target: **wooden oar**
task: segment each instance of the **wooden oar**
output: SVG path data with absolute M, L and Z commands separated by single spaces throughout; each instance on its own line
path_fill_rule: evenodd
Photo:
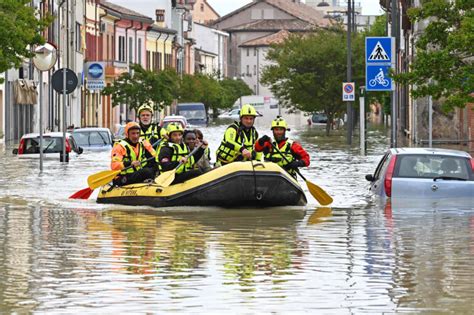
M 161 187 L 166 187 L 170 186 L 173 181 L 174 181 L 177 169 L 182 166 L 183 162 L 181 162 L 172 170 L 168 171 L 161 174 L 156 178 L 155 179 L 155 183 Z M 186 160 L 190 158 L 199 148 L 201 146 L 197 146 L 186 156 Z
M 129 169 L 133 167 L 132 165 L 121 170 L 107 170 L 99 172 L 88 177 L 88 188 L 83 189 L 75 193 L 68 198 L 70 199 L 88 199 L 92 193 L 94 189 L 105 185 L 114 179 L 121 171 Z M 153 147 L 157 146 L 163 139 L 160 139 L 154 143 Z M 151 160 L 156 157 L 151 157 L 146 160 L 141 162 L 142 164 Z
M 333 202 L 333 198 L 325 192 L 322 188 L 315 184 L 309 181 L 302 175 L 298 169 L 294 169 L 299 176 L 304 180 L 310 193 L 321 205 L 325 206 L 330 204 Z M 288 160 L 276 146 L 271 142 L 270 143 L 275 150 L 280 153 L 280 154 L 284 160 L 288 163 L 290 163 Z

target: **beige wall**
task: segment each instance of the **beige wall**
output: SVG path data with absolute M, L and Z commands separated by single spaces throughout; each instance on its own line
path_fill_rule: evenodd
M 204 0 L 197 0 L 193 7 L 192 16 L 193 14 L 193 21 L 198 23 L 205 24 L 209 21 L 211 21 L 216 20 L 219 16 L 213 11 L 208 3 Z

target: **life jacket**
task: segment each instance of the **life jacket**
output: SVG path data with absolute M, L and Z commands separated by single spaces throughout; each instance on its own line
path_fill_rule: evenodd
M 143 161 L 146 159 L 145 154 L 146 149 L 145 149 L 143 144 L 140 140 L 138 144 L 139 146 L 139 151 L 138 156 L 136 155 L 133 147 L 126 141 L 122 139 L 118 141 L 115 145 L 120 145 L 124 147 L 126 151 L 126 155 L 124 156 L 123 157 L 122 161 L 124 164 L 128 164 L 132 162 L 133 161 Z M 148 163 L 144 162 L 139 166 L 137 167 L 133 167 L 126 169 L 122 170 L 119 175 L 124 175 L 133 173 L 142 168 Z
M 189 155 L 190 151 L 187 145 L 183 143 L 176 144 L 171 142 L 165 141 L 159 146 L 158 150 L 157 157 L 159 156 L 159 151 L 164 147 L 168 147 L 173 149 L 173 153 L 171 157 L 171 162 L 179 162 L 180 159 Z M 194 156 L 190 156 L 187 161 L 187 162 L 182 165 L 176 170 L 176 175 L 193 169 L 195 162 Z M 159 165 L 160 171 L 163 171 L 160 163 Z
M 280 148 L 278 148 L 278 144 L 277 140 L 272 142 L 273 146 L 279 150 L 279 152 L 274 149 L 272 151 L 265 155 L 265 160 L 270 161 L 277 164 L 282 168 L 290 163 L 296 159 L 292 153 L 291 149 L 293 142 L 292 140 L 286 140 L 285 144 Z M 296 170 L 290 169 L 286 171 L 293 176 L 296 177 Z
M 148 140 L 152 145 L 158 140 L 162 138 L 161 131 L 162 128 L 156 124 L 151 123 L 145 131 L 141 128 L 140 127 L 140 139 L 143 140 Z M 141 123 L 140 126 L 141 127 Z
M 240 124 L 235 122 L 227 128 L 236 129 L 236 135 L 235 139 L 227 139 L 225 133 L 223 140 L 217 150 L 216 153 L 217 160 L 223 164 L 227 164 L 235 161 L 239 161 L 244 160 L 239 150 L 228 140 L 232 140 L 240 145 L 242 145 L 249 151 L 254 155 L 254 144 L 257 140 L 258 134 L 254 127 L 251 128 L 249 136 L 247 138 L 247 133 L 242 130 Z

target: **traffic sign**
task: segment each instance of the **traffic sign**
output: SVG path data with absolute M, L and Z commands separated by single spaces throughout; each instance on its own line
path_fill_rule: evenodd
M 76 74 L 71 69 L 65 68 L 66 71 L 66 94 L 69 94 L 73 92 L 76 88 L 78 84 L 78 79 Z M 59 93 L 63 93 L 63 70 L 64 68 L 61 68 L 53 73 L 51 80 L 52 80 L 52 86 L 55 91 Z
M 389 76 L 389 72 L 391 68 L 391 65 L 366 65 L 366 91 L 392 91 L 394 86 L 392 80 Z
M 343 85 L 343 101 L 354 101 L 355 99 L 355 83 L 353 82 L 344 82 Z
M 366 64 L 392 64 L 396 61 L 394 59 L 395 53 L 394 55 L 395 39 L 392 37 L 366 37 Z

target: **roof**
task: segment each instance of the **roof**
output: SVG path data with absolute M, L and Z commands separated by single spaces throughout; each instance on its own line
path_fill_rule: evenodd
M 471 156 L 466 152 L 458 150 L 445 149 L 437 148 L 395 148 L 390 150 L 398 155 L 401 154 L 407 154 L 405 155 L 414 154 L 423 154 L 444 155 L 448 155 L 460 157 L 465 157 L 470 158 Z
M 254 0 L 254 1 L 224 16 L 218 19 L 213 22 L 214 24 L 224 20 L 245 10 L 261 2 L 264 2 L 281 10 L 287 13 L 292 16 L 296 19 L 315 25 L 320 26 L 326 26 L 330 24 L 330 20 L 324 17 L 323 11 L 319 11 L 305 4 L 299 3 L 295 3 L 291 1 L 287 0 Z
M 277 44 L 282 42 L 287 38 L 289 37 L 291 33 L 286 30 L 282 30 L 278 32 L 270 35 L 268 35 L 248 41 L 240 45 L 240 47 L 252 47 L 265 46 L 269 46 L 272 44 Z
M 155 24 L 153 24 L 149 26 L 147 30 L 150 31 L 154 31 L 164 33 L 172 34 L 176 34 L 177 32 L 176 30 L 164 27 L 161 27 Z
M 309 31 L 314 29 L 314 25 L 304 21 L 293 19 L 273 19 L 269 20 L 258 20 L 225 29 L 225 31 L 278 31 L 284 29 L 292 31 Z
M 106 8 L 110 9 L 119 13 L 123 15 L 122 17 L 129 19 L 136 20 L 144 22 L 153 23 L 153 19 L 149 17 L 138 12 L 132 10 L 113 3 L 106 1 L 102 1 L 101 0 L 100 5 Z

